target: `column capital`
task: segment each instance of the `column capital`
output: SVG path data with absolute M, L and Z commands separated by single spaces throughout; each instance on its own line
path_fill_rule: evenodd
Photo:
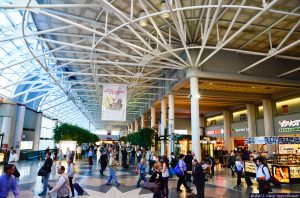
M 195 68 L 188 68 L 186 71 L 186 77 L 187 79 L 193 77 L 199 78 L 198 77 L 199 75 L 197 74 L 201 71 L 199 69 Z

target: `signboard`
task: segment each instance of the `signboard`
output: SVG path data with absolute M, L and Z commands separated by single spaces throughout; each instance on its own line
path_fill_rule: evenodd
M 2 151 L 0 151 L 0 164 L 3 164 L 4 162 L 5 157 L 5 153 Z
M 295 154 L 299 146 L 300 145 L 294 144 L 280 144 L 279 147 L 279 154 Z
M 283 137 L 273 136 L 271 137 L 248 137 L 246 141 L 247 144 L 300 144 L 300 137 Z
M 273 175 L 279 182 L 284 183 L 290 183 L 290 179 L 289 168 L 288 166 L 273 166 Z
M 279 132 L 300 132 L 300 119 L 296 120 L 285 120 L 279 121 L 280 129 L 279 127 Z
M 126 121 L 126 113 L 127 93 L 127 88 L 126 86 L 108 85 L 103 85 L 102 114 L 102 120 L 113 121 Z
M 216 130 L 210 130 L 206 132 L 206 135 L 213 135 L 224 134 L 224 129 L 218 129 Z
M 247 128 L 232 128 L 232 132 L 238 133 L 241 132 L 248 132 L 249 129 Z

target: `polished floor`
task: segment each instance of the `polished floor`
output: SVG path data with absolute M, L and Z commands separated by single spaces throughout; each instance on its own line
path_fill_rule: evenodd
M 117 188 L 112 185 L 110 186 L 105 185 L 109 173 L 107 169 L 105 173 L 106 176 L 100 177 L 100 166 L 95 164 L 90 167 L 86 161 L 76 161 L 79 170 L 75 177 L 74 182 L 79 183 L 84 188 L 85 192 L 83 196 L 77 196 L 82 198 L 87 197 L 124 198 L 129 197 L 133 198 L 138 197 L 145 198 L 149 198 L 153 196 L 151 192 L 142 188 L 136 188 L 136 184 L 138 176 L 135 173 L 134 167 L 128 169 L 118 168 L 117 173 L 118 179 L 121 184 L 121 186 Z M 258 193 L 256 182 L 253 180 L 254 185 L 248 189 L 245 183 L 243 183 L 243 187 L 236 188 L 236 178 L 232 177 L 226 168 L 217 167 L 215 177 L 206 182 L 205 191 L 205 197 L 211 198 L 230 197 L 230 198 L 249 197 L 249 192 Z M 41 177 L 37 176 L 38 168 L 42 165 L 42 161 L 22 161 L 17 164 L 17 167 L 21 175 L 18 180 L 20 192 L 20 197 L 23 198 L 39 197 L 38 194 L 42 188 Z M 170 192 L 169 197 L 174 198 L 181 198 L 188 197 L 188 195 L 185 191 L 183 185 L 182 188 L 183 192 L 179 193 L 176 190 L 177 178 L 174 177 L 169 180 L 169 186 Z M 280 188 L 273 188 L 273 192 L 284 193 L 300 193 L 300 185 L 284 185 Z M 54 186 L 58 178 L 57 169 L 58 162 L 53 165 L 49 183 Z M 195 187 L 190 183 L 191 187 L 196 191 Z M 1 165 L 0 172 L 2 174 L 3 169 Z M 62 162 L 62 165 L 66 165 L 66 162 Z M 11 193 L 9 197 L 14 197 Z M 54 194 L 52 197 L 56 197 Z

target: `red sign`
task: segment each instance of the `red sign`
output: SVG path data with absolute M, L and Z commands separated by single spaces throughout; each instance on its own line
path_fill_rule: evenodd
M 217 130 L 211 130 L 206 132 L 207 135 L 213 135 L 224 134 L 224 129 L 219 129 Z

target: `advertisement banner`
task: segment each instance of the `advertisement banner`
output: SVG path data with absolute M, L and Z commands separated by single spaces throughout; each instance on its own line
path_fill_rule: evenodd
M 109 121 L 126 121 L 126 113 L 127 93 L 127 87 L 125 86 L 111 85 L 103 85 L 102 112 L 102 120 Z

